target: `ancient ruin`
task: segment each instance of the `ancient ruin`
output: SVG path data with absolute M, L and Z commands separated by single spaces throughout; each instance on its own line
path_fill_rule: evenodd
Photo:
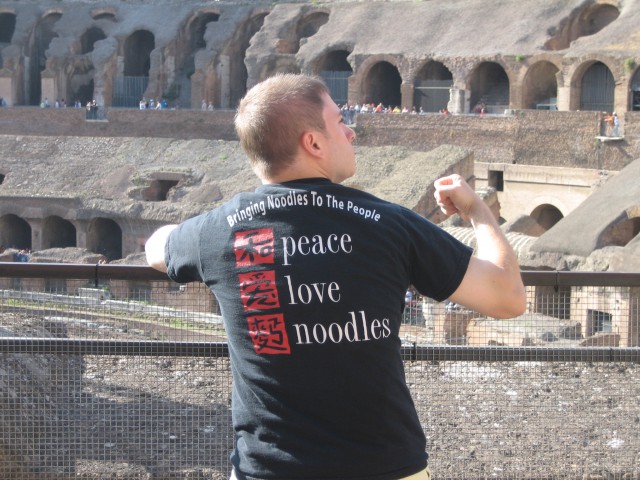
M 412 208 L 435 222 L 443 221 L 433 202 L 433 178 L 454 171 L 473 181 L 502 223 L 524 269 L 638 272 L 640 261 L 640 0 L 309 0 L 305 1 L 229 0 L 0 0 L 0 229 L 1 261 L 143 263 L 144 242 L 157 226 L 191 217 L 257 185 L 233 132 L 233 109 L 249 87 L 280 71 L 322 75 L 339 105 L 406 109 L 406 114 L 358 114 L 355 118 L 359 172 L 348 184 Z M 197 467 L 139 451 L 111 463 L 104 447 L 119 433 L 117 421 L 98 438 L 99 453 L 87 450 L 96 433 L 79 405 L 69 411 L 62 384 L 73 394 L 87 393 L 86 378 L 95 378 L 95 405 L 120 405 L 120 391 L 101 384 L 104 374 L 134 390 L 146 375 L 167 380 L 145 386 L 150 393 L 143 408 L 176 416 L 203 389 L 216 395 L 210 417 L 225 416 L 228 406 L 224 384 L 202 385 L 194 369 L 167 401 L 164 389 L 176 371 L 193 369 L 176 360 L 142 367 L 134 361 L 113 365 L 109 359 L 3 353 L 2 369 L 21 378 L 14 386 L 0 385 L 4 397 L 22 399 L 0 411 L 0 476 L 15 478 L 66 478 L 65 473 L 91 478 L 227 478 L 211 466 Z M 564 345 L 639 346 L 637 288 L 624 287 L 613 294 L 560 286 L 535 288 L 527 317 L 508 322 L 474 318 L 472 312 L 424 304 L 415 325 L 403 325 L 444 344 L 535 346 Z M 604 391 L 631 388 L 624 408 L 602 407 L 607 398 L 592 392 L 591 367 L 559 366 L 542 380 L 538 392 L 549 384 L 606 416 L 621 415 L 626 436 L 635 439 L 636 368 L 626 372 L 613 365 L 606 369 Z M 570 472 L 565 461 L 543 449 L 561 430 L 597 432 L 579 448 L 585 463 L 598 460 L 599 446 L 608 438 L 599 416 L 585 416 L 581 408 L 573 417 L 549 418 L 544 432 L 529 443 L 518 440 L 519 455 L 549 471 Z M 415 389 L 431 391 L 420 402 L 448 407 L 451 397 L 473 398 L 477 387 L 512 392 L 513 367 L 495 364 L 489 368 L 505 373 L 463 381 L 469 391 L 452 389 L 449 381 L 464 365 L 425 365 Z M 84 337 L 87 333 L 74 323 L 36 319 L 24 313 L 4 313 L 0 337 Z M 134 291 L 162 306 L 178 306 L 201 294 L 196 286 L 161 287 L 113 281 L 108 292 L 116 300 Z M 66 279 L 33 279 L 21 285 L 27 292 L 53 290 L 84 301 L 103 302 L 105 291 Z M 169 440 L 147 435 L 162 427 L 162 419 L 132 430 L 141 449 L 161 451 Z M 459 434 L 459 411 L 438 426 L 450 439 L 436 450 L 454 450 L 470 441 Z M 454 218 L 443 225 L 459 239 L 472 244 L 471 229 Z M 108 329 L 113 338 L 147 339 L 124 322 Z M 124 406 L 114 414 L 137 426 L 138 406 Z M 51 441 L 65 435 L 69 418 L 78 421 L 71 444 Z M 535 412 L 533 407 L 506 429 L 519 432 Z M 212 448 L 225 448 L 232 435 L 223 425 Z M 616 111 L 621 123 L 617 129 L 607 127 L 604 115 Z M 493 406 L 484 403 L 473 411 L 490 417 Z M 558 368 L 572 381 L 552 383 Z M 3 278 L 2 289 L 12 294 L 14 279 Z M 201 306 L 208 313 L 216 308 L 212 297 Z M 434 328 L 416 324 L 428 317 Z M 37 448 L 53 446 L 46 456 Z

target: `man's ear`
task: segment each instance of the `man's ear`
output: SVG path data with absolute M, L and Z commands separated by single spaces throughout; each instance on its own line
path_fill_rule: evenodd
M 308 154 L 314 157 L 320 157 L 324 156 L 324 151 L 323 147 L 322 138 L 314 131 L 307 131 L 302 134 L 300 142 L 302 149 Z

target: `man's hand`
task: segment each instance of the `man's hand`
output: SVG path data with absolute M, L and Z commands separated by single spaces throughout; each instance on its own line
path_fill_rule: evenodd
M 435 190 L 434 196 L 441 210 L 448 216 L 458 213 L 465 221 L 469 220 L 475 206 L 482 201 L 464 179 L 460 175 L 455 174 L 438 179 L 434 182 Z

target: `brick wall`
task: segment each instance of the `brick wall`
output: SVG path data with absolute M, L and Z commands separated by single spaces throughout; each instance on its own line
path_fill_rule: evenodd
M 473 149 L 477 161 L 544 166 L 556 166 L 618 170 L 640 156 L 640 112 L 630 112 L 625 115 L 624 124 L 625 140 L 598 142 L 596 138 L 600 135 L 600 114 L 596 112 L 556 112 L 525 110 L 506 116 L 492 116 L 462 115 L 458 116 L 371 114 L 357 116 L 358 143 L 362 145 L 373 146 L 392 144 L 399 144 L 418 150 L 429 150 L 446 143 Z
M 600 133 L 600 114 L 596 112 L 556 112 L 523 110 L 507 116 L 445 115 L 368 114 L 358 116 L 357 122 L 358 144 L 366 146 L 399 145 L 422 151 L 428 151 L 446 143 L 473 149 L 477 161 L 544 166 L 558 166 L 618 170 L 640 156 L 640 112 L 626 112 L 623 121 L 624 140 L 600 142 L 595 139 Z M 185 139 L 206 138 L 225 140 L 236 140 L 233 124 L 234 111 L 166 110 L 110 109 L 106 112 L 107 121 L 85 121 L 85 109 L 64 109 L 29 107 L 0 108 L 0 134 L 41 135 L 161 137 Z
M 156 137 L 186 139 L 207 138 L 225 140 L 237 140 L 233 125 L 234 112 L 230 111 L 168 110 L 106 109 L 106 120 L 90 121 L 85 120 L 87 110 L 71 108 L 62 109 L 31 107 L 13 107 L 11 108 L 0 108 L 0 134 L 56 136 L 78 136 L 117 137 L 121 136 L 140 137 Z

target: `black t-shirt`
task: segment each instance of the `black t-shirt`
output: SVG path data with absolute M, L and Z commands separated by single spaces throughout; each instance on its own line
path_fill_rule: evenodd
M 179 282 L 204 281 L 218 298 L 228 336 L 233 376 L 232 414 L 237 440 L 232 462 L 239 479 L 395 479 L 415 473 L 426 466 L 425 438 L 405 381 L 399 333 L 406 290 L 410 285 L 431 298 L 442 301 L 455 291 L 466 272 L 471 250 L 411 210 L 382 200 L 364 192 L 319 179 L 302 180 L 261 186 L 253 193 L 240 193 L 222 207 L 184 222 L 170 236 L 166 250 L 169 277 Z

